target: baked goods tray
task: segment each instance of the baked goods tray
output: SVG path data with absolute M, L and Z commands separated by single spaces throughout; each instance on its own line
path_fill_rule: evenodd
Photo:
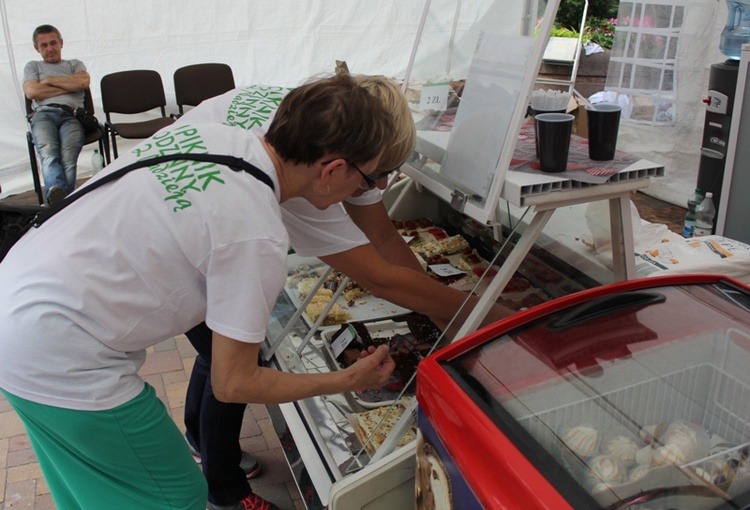
M 377 390 L 367 390 L 347 393 L 355 403 L 367 409 L 372 409 L 384 406 L 389 406 L 398 400 L 401 395 L 410 396 L 415 394 L 415 383 L 404 389 L 409 380 L 403 380 L 400 374 L 394 371 L 388 383 L 383 387 Z M 379 320 L 366 323 L 367 330 L 373 339 L 391 338 L 397 335 L 404 335 L 404 341 L 413 341 L 413 337 L 406 322 L 398 322 L 394 320 Z M 336 358 L 331 343 L 334 337 L 341 328 L 341 326 L 321 328 L 321 336 L 327 363 L 333 372 L 344 368 Z
M 343 320 L 328 324 L 328 325 L 354 321 L 365 321 L 383 319 L 407 314 L 411 311 L 388 301 L 369 294 L 355 298 L 350 304 L 341 294 L 335 302 L 350 316 Z M 300 297 L 296 284 L 296 280 L 291 276 L 287 280 L 284 289 L 293 305 L 298 308 L 302 306 L 303 301 Z M 327 266 L 322 265 L 307 268 L 309 275 L 318 277 L 324 274 Z M 309 327 L 313 326 L 315 321 L 306 311 L 301 315 Z

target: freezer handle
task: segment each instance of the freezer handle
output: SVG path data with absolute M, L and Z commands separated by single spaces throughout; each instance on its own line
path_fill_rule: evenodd
M 660 303 L 667 299 L 664 295 L 656 292 L 642 291 L 631 291 L 610 295 L 592 300 L 576 307 L 558 319 L 551 321 L 548 325 L 549 331 L 560 331 L 575 326 L 579 325 L 589 320 L 603 316 L 614 312 L 633 307 L 637 307 Z

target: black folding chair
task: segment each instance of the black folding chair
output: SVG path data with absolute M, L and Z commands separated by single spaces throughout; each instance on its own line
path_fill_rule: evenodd
M 117 136 L 127 139 L 139 139 L 148 138 L 164 127 L 171 124 L 175 121 L 166 114 L 166 100 L 162 80 L 158 72 L 151 70 L 132 70 L 109 74 L 103 77 L 101 83 L 102 103 L 106 118 L 105 126 L 111 137 L 112 147 L 114 158 L 118 157 L 116 141 Z M 153 119 L 131 122 L 113 122 L 111 114 L 131 115 L 148 112 L 159 108 L 161 115 Z
M 173 77 L 176 100 L 180 115 L 184 114 L 184 106 L 196 106 L 206 99 L 217 96 L 235 88 L 235 84 L 231 67 L 222 63 L 204 63 L 182 67 L 176 70 Z

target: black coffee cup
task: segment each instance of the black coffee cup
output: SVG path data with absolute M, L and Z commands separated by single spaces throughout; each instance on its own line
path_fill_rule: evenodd
M 539 114 L 552 113 L 566 113 L 566 109 L 548 110 L 537 110 L 533 108 L 529 108 L 533 117 Z M 540 155 L 539 152 L 539 148 L 538 137 L 535 131 L 535 142 L 536 156 L 538 159 Z M 534 125 L 536 130 L 536 122 Z
M 534 119 L 539 150 L 539 159 L 541 170 L 547 172 L 562 172 L 566 170 L 574 117 L 573 115 L 562 113 L 545 113 L 536 115 Z
M 588 124 L 589 150 L 589 157 L 591 160 L 602 161 L 612 160 L 615 156 L 619 125 L 622 107 L 620 105 L 612 103 L 600 103 L 586 106 Z

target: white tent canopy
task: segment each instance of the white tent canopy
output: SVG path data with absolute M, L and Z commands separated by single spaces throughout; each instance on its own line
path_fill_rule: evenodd
M 127 2 L 99 2 L 79 0 L 38 1 L 8 0 L 2 2 L 3 32 L 0 66 L 5 70 L 0 77 L 0 183 L 6 196 L 11 190 L 6 187 L 8 177 L 21 171 L 28 175 L 25 189 L 30 189 L 31 181 L 24 133 L 26 129 L 20 83 L 25 62 L 40 59 L 31 42 L 32 31 L 40 24 L 52 24 L 60 30 L 64 41 L 63 58 L 76 58 L 84 62 L 92 78 L 91 87 L 95 105 L 102 120 L 99 81 L 108 73 L 132 69 L 154 69 L 161 74 L 167 95 L 168 110 L 175 112 L 172 74 L 181 66 L 203 62 L 224 62 L 232 67 L 238 86 L 255 83 L 292 86 L 315 74 L 333 72 L 336 60 L 346 60 L 352 72 L 404 76 L 424 5 L 422 0 L 363 2 L 349 0 L 277 1 L 272 2 L 221 0 L 210 2 L 190 0 L 131 0 Z M 80 161 L 82 168 L 87 164 L 83 152 Z
M 324 0 L 259 2 L 251 0 L 219 0 L 212 2 L 181 0 L 98 2 L 79 0 L 36 0 L 33 5 L 21 0 L 0 0 L 2 27 L 0 66 L 8 71 L 0 75 L 0 181 L 3 196 L 32 188 L 25 138 L 26 127 L 20 83 L 25 62 L 39 58 L 32 45 L 31 34 L 36 26 L 47 23 L 57 26 L 64 39 L 63 57 L 82 59 L 92 77 L 91 90 L 101 120 L 99 80 L 108 73 L 131 69 L 155 69 L 161 74 L 167 95 L 168 111 L 175 112 L 172 73 L 181 66 L 203 62 L 224 62 L 232 66 L 238 86 L 255 83 L 294 86 L 313 75 L 332 72 L 336 60 L 346 60 L 352 72 L 404 77 L 424 7 L 424 0 L 380 0 L 373 2 L 349 0 Z M 687 14 L 680 43 L 679 95 L 684 103 L 680 122 L 673 127 L 623 126 L 619 148 L 666 165 L 667 177 L 654 180 L 649 193 L 681 205 L 695 186 L 704 114 L 702 99 L 706 94 L 709 65 L 724 60 L 718 49 L 719 37 L 727 12 L 723 0 L 686 0 Z M 462 3 L 460 23 L 467 24 L 466 15 L 479 19 L 491 8 L 492 0 L 433 0 L 430 12 L 443 14 L 445 19 L 429 21 L 451 28 L 457 4 Z M 82 174 L 88 170 L 87 152 L 83 152 L 79 164 Z M 508 24 L 525 23 L 514 14 L 508 16 Z

